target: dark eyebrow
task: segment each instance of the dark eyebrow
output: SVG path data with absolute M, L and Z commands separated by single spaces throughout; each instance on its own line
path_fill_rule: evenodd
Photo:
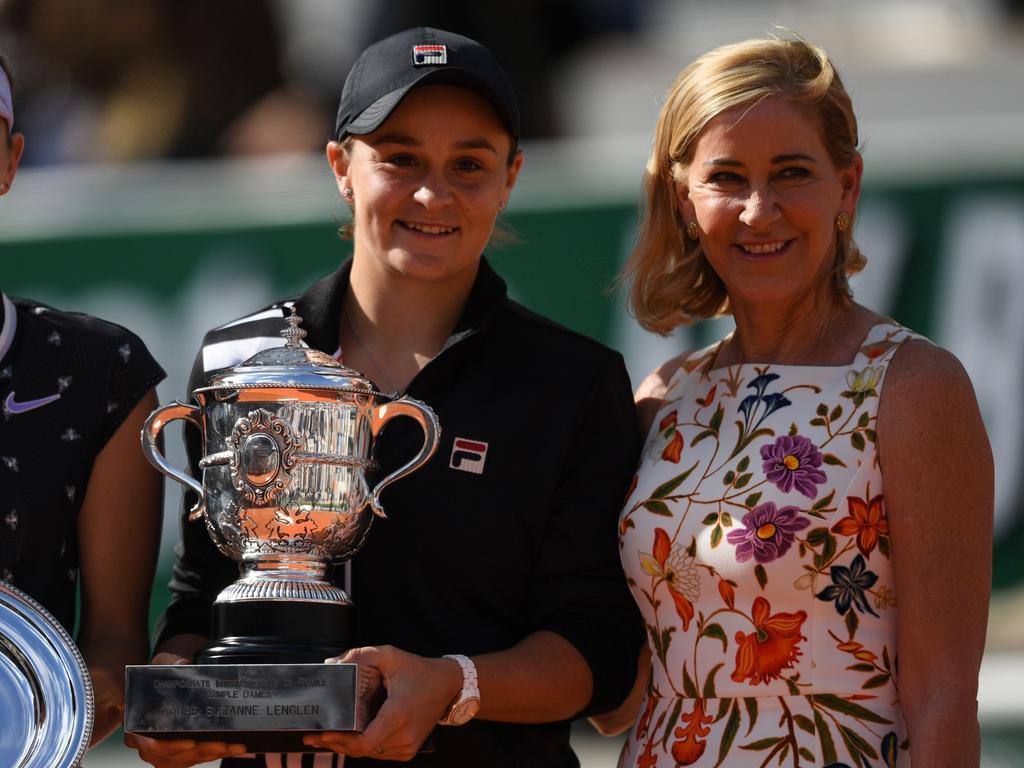
M 485 139 L 479 138 L 457 142 L 454 146 L 454 148 L 459 150 L 474 149 L 481 149 L 490 151 L 498 155 L 497 149 L 490 142 Z
M 772 165 L 795 161 L 804 161 L 814 163 L 818 162 L 814 158 L 808 155 L 800 153 L 788 153 L 790 154 L 777 155 L 770 160 Z M 739 167 L 743 167 L 743 163 L 737 160 L 729 158 L 714 158 L 702 164 L 707 167 L 714 166 Z
M 808 155 L 800 153 L 791 153 L 776 156 L 771 160 L 772 164 L 779 164 L 794 161 L 804 161 L 813 163 L 817 163 L 816 159 Z
M 378 146 L 384 144 L 396 144 L 417 147 L 421 146 L 421 142 L 411 136 L 395 133 L 390 133 L 379 136 L 372 141 L 372 146 Z
M 377 146 L 389 144 L 394 144 L 413 147 L 422 147 L 422 142 L 415 138 L 404 134 L 394 133 L 388 133 L 380 136 L 373 140 L 372 145 Z M 497 150 L 492 143 L 482 138 L 460 141 L 452 146 L 456 150 L 479 149 L 487 150 L 497 155 Z

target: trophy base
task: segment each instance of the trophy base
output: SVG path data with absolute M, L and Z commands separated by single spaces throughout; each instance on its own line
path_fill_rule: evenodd
M 196 661 L 205 664 L 239 664 L 320 663 L 327 658 L 339 655 L 354 645 L 354 607 L 350 604 L 280 601 L 250 600 L 246 601 L 213 603 L 212 632 L 218 640 L 197 655 Z
M 362 731 L 378 710 L 385 694 L 377 669 L 354 664 L 324 664 L 324 659 L 340 655 L 354 644 L 354 607 L 350 604 L 269 600 L 245 600 L 214 603 L 212 631 L 218 640 L 198 654 L 194 665 L 140 666 L 126 667 L 125 731 L 153 738 L 242 743 L 252 752 L 315 751 L 301 742 L 304 733 L 323 731 Z
M 374 668 L 356 664 L 248 664 L 146 665 L 126 667 L 126 690 L 125 731 L 156 739 L 187 739 L 244 744 L 250 752 L 316 752 L 301 740 L 305 733 L 327 731 L 362 731 L 370 721 L 385 696 L 379 673 Z

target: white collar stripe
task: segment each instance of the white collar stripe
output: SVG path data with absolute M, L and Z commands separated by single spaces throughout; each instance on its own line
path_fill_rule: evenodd
M 0 328 L 0 360 L 4 357 L 8 351 L 13 341 L 16 332 L 17 320 L 16 309 L 12 303 L 5 294 L 0 293 L 4 311 L 2 328 Z

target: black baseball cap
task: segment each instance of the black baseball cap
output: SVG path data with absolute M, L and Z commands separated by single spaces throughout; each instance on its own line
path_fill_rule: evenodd
M 486 47 L 472 39 L 450 32 L 427 27 L 417 27 L 400 32 L 371 45 L 358 57 L 345 82 L 337 115 L 335 136 L 339 141 L 347 135 L 361 135 L 371 133 L 383 123 L 408 92 L 418 85 L 443 84 L 458 86 L 472 90 L 490 102 L 513 138 L 513 147 L 518 143 L 520 126 L 517 99 L 504 70 Z

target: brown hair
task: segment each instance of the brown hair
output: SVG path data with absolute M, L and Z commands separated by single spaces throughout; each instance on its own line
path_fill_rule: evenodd
M 645 203 L 636 243 L 625 267 L 622 279 L 629 285 L 629 300 L 634 315 L 644 328 L 665 335 L 677 326 L 730 311 L 724 284 L 707 261 L 699 243 L 685 238 L 685 224 L 677 206 L 676 189 L 694 155 L 699 136 L 708 123 L 723 112 L 776 96 L 807 107 L 820 116 L 823 141 L 836 168 L 849 168 L 858 157 L 858 132 L 850 98 L 824 50 L 801 39 L 751 40 L 717 48 L 695 60 L 681 72 L 668 94 L 657 121 L 652 152 L 645 171 L 644 186 Z M 852 240 L 852 224 L 844 231 L 837 231 L 834 278 L 835 287 L 840 296 L 851 297 L 847 276 L 862 269 L 866 261 Z

